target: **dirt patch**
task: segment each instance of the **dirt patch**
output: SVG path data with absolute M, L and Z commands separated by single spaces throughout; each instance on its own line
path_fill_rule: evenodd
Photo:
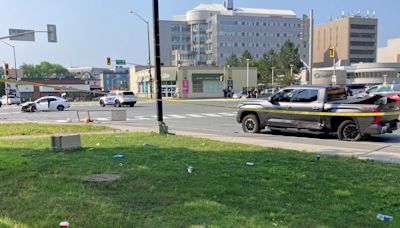
M 121 178 L 119 177 L 121 176 L 114 174 L 93 174 L 95 175 L 86 176 L 82 178 L 84 181 L 93 182 L 110 182 L 115 181 Z

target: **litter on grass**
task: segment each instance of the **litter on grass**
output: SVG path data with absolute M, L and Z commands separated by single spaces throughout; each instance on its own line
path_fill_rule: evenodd
M 112 157 L 115 159 L 121 159 L 125 156 L 121 154 L 117 154 Z
M 254 163 L 252 162 L 246 162 L 245 165 L 248 166 L 254 166 Z
M 192 173 L 193 171 L 193 167 L 191 166 L 187 166 L 187 172 Z

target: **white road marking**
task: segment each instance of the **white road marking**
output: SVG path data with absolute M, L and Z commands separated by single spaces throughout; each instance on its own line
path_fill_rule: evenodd
M 205 117 L 200 115 L 194 114 L 186 114 L 186 116 L 197 118 L 200 118 Z
M 187 117 L 180 115 L 168 115 L 168 117 L 171 117 L 179 119 L 186 118 L 187 118 Z
M 236 113 L 217 113 L 224 116 L 236 116 Z
M 221 117 L 221 115 L 214 114 L 210 113 L 203 113 L 201 114 L 209 117 Z

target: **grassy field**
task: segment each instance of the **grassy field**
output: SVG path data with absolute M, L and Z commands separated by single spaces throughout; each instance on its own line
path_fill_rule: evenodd
M 74 133 L 93 132 L 98 131 L 111 130 L 111 128 L 104 126 L 84 125 L 62 124 L 49 124 L 27 123 L 0 123 L 0 137 L 5 136 L 29 135 L 43 135 L 47 134 L 68 133 Z
M 322 156 L 320 161 L 316 161 L 316 155 L 279 149 L 273 149 L 177 136 L 163 136 L 147 133 L 126 134 L 83 136 L 83 149 L 60 153 L 50 153 L 48 139 L 10 140 L 0 140 L 0 227 L 56 227 L 61 220 L 68 220 L 72 227 L 381 227 L 400 227 L 400 165 L 333 156 Z M 107 183 L 90 183 L 83 181 L 81 177 L 98 173 L 120 174 L 121 180 Z M 391 222 L 377 221 L 375 216 L 379 213 L 393 215 L 395 219 Z M 124 158 L 117 161 L 111 157 L 116 154 L 123 154 Z M 191 174 L 185 170 L 188 165 L 195 167 Z M 246 166 L 245 162 L 255 162 L 254 166 Z

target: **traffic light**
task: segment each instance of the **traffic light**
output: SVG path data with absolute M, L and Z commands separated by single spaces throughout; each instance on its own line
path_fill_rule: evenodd
M 220 77 L 220 81 L 223 82 L 224 80 L 224 75 L 221 75 Z
M 107 57 L 106 59 L 106 63 L 107 65 L 111 65 L 111 57 Z
M 9 76 L 10 74 L 9 68 L 9 64 L 7 63 L 5 63 L 4 66 L 4 74 L 5 76 Z
M 335 51 L 334 47 L 331 47 L 330 50 L 330 58 L 334 58 L 335 56 Z

